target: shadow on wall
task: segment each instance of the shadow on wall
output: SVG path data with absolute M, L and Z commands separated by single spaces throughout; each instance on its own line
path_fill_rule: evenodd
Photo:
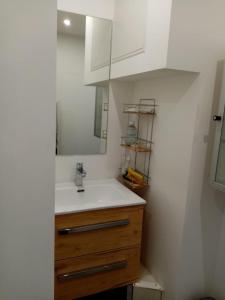
M 160 164 L 165 169 L 167 162 L 163 163 L 164 159 L 168 161 L 168 155 L 176 153 L 170 149 L 170 143 L 173 148 L 173 140 L 168 141 L 163 139 L 164 135 L 172 136 L 173 132 L 173 128 L 177 127 L 178 121 L 184 117 L 179 112 L 179 105 L 182 105 L 183 98 L 199 74 L 193 73 L 186 73 L 179 76 L 158 78 L 147 81 L 143 81 L 135 84 L 134 88 L 137 100 L 141 97 L 155 97 L 157 102 L 156 115 L 157 113 L 155 124 L 153 140 L 154 144 L 154 147 L 152 155 L 152 168 L 150 168 L 150 176 L 153 181 L 151 183 L 151 189 L 147 192 L 141 195 L 147 202 L 144 218 L 143 239 L 143 252 L 142 259 L 150 270 L 152 265 L 151 260 L 152 256 L 151 254 L 154 247 L 154 240 L 158 238 L 156 233 L 158 225 L 163 227 L 161 217 L 165 219 L 162 215 L 164 215 L 164 207 L 161 211 L 161 204 L 156 200 L 160 197 L 160 201 L 167 198 L 166 194 L 164 194 L 164 189 L 160 189 L 160 185 L 165 185 L 169 184 L 161 180 L 157 182 L 160 184 L 155 185 L 158 176 L 160 177 L 163 172 L 158 167 Z M 164 201 L 163 206 L 167 205 L 166 201 Z M 167 149 L 167 155 L 165 155 L 165 149 Z
M 188 179 L 189 156 L 193 139 L 192 125 L 195 120 L 195 113 L 197 105 L 194 97 L 197 81 L 198 74 L 188 73 L 172 77 L 164 77 L 141 81 L 133 83 L 134 96 L 132 101 L 136 102 L 138 99 L 152 97 L 157 99 L 157 115 L 155 120 L 153 140 L 154 144 L 150 167 L 151 187 L 149 192 L 146 196 L 147 202 L 147 206 L 145 211 L 143 239 L 143 252 L 142 259 L 146 267 L 153 273 L 157 281 L 165 288 L 170 300 L 174 298 L 175 293 L 177 268 L 179 257 L 179 249 L 182 236 L 182 232 L 185 209 L 186 193 L 186 187 Z
M 198 299 L 199 300 L 217 300 L 214 298 L 209 297 L 206 297 Z
M 199 88 L 200 98 L 198 94 L 195 100 L 197 103 L 197 114 L 192 152 L 191 173 L 189 185 L 184 218 L 185 222 L 183 227 L 181 252 L 177 290 L 179 295 L 178 299 L 198 299 L 204 295 L 210 295 L 216 297 L 217 300 L 224 300 L 225 289 L 221 278 L 225 278 L 225 273 L 223 270 L 223 276 L 217 276 L 216 285 L 215 282 L 216 260 L 222 222 L 223 222 L 224 200 L 224 195 L 214 190 L 210 185 L 209 175 L 211 160 L 210 149 L 213 136 L 212 131 L 209 140 L 207 135 L 209 131 L 212 102 L 213 81 L 215 74 L 215 68 L 208 73 L 208 83 L 206 77 L 203 73 L 202 85 L 200 80 Z M 220 287 L 222 297 L 218 297 L 218 282 L 221 286 Z M 216 89 L 214 93 L 214 99 L 218 93 Z M 218 89 L 219 83 L 218 81 L 215 88 Z M 225 270 L 225 263 L 221 269 Z M 222 248 L 225 248 L 225 240 Z M 208 153 L 206 160 L 206 152 Z M 222 264 L 223 260 L 219 262 Z
M 111 84 L 111 86 L 113 97 L 115 100 L 116 109 L 118 117 L 119 117 L 120 125 L 121 129 L 124 128 L 124 127 L 126 123 L 126 118 L 124 117 L 123 110 L 123 104 L 132 102 L 133 94 L 134 90 L 134 86 L 131 82 L 123 81 L 113 81 L 112 79 Z

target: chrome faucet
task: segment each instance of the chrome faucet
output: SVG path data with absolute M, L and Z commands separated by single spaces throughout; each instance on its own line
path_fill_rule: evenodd
M 77 191 L 79 192 L 83 192 L 84 190 L 83 182 L 83 178 L 86 177 L 86 171 L 84 170 L 83 163 L 78 162 L 76 165 L 76 166 L 75 183 L 77 187 Z

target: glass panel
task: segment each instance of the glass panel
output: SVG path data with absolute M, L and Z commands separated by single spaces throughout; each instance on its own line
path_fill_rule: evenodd
M 91 17 L 63 11 L 58 11 L 57 42 L 57 75 L 56 124 L 56 155 L 78 155 L 103 154 L 106 152 L 107 140 L 107 128 L 109 91 L 110 65 L 110 55 L 111 41 L 112 21 L 98 18 Z
M 215 179 L 217 183 L 225 185 L 225 110 L 224 113 L 222 129 L 221 133 L 219 150 L 217 164 L 216 172 L 216 176 Z

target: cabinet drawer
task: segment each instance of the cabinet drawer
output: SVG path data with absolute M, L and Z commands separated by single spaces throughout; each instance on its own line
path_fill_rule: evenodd
M 109 251 L 117 249 L 126 248 L 138 245 L 141 243 L 143 208 L 142 206 L 137 206 L 135 207 L 103 210 L 72 214 L 68 215 L 62 215 L 56 216 L 55 247 L 55 259 L 58 260 L 67 258 L 80 256 L 93 253 Z
M 129 284 L 134 282 L 138 279 L 139 265 L 139 248 L 115 251 L 110 253 L 92 254 L 77 258 L 73 258 L 59 261 L 56 261 L 55 270 L 55 300 L 70 300 L 75 299 L 97 293 L 106 290 Z

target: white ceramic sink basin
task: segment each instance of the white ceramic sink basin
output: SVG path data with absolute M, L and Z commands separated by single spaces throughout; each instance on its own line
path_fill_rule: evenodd
M 85 191 L 80 193 L 77 192 L 77 189 L 74 183 L 64 183 L 56 184 L 55 199 L 55 214 L 64 214 L 68 213 L 77 212 L 87 211 L 100 209 L 120 207 L 138 205 L 142 205 L 146 202 L 141 198 L 114 179 L 108 179 L 106 180 L 88 180 L 84 182 Z

